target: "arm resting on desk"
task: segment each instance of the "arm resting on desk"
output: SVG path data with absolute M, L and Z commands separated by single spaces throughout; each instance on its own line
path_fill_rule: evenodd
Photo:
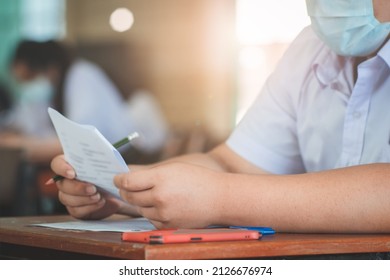
M 314 173 L 295 175 L 275 175 L 267 174 L 246 162 L 223 144 L 208 154 L 184 156 L 149 168 L 121 175 L 116 178 L 116 184 L 121 187 L 123 197 L 136 206 L 138 212 L 152 220 L 157 227 L 199 227 L 211 224 L 247 225 L 264 225 L 274 227 L 277 231 L 292 232 L 390 232 L 390 164 L 372 164 Z
M 157 228 L 182 227 L 202 227 L 214 224 L 257 226 L 270 226 L 281 232 L 390 232 L 390 164 L 373 164 L 299 175 L 276 175 L 268 174 L 247 162 L 223 144 L 209 153 L 187 155 L 146 167 L 134 167 L 131 172 L 115 176 L 115 183 L 120 189 L 122 197 L 134 206 L 121 213 L 134 212 L 139 213 L 152 221 Z M 121 210 L 117 203 L 110 204 L 97 193 L 95 188 L 88 194 L 88 184 L 70 180 L 63 180 L 57 184 L 60 190 L 60 199 L 66 206 L 71 215 L 78 218 L 104 218 Z M 55 172 L 70 179 L 74 178 L 74 174 L 67 174 L 71 169 L 60 156 L 51 163 Z

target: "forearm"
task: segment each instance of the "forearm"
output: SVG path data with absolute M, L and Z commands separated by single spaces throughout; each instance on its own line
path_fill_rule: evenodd
M 227 171 L 227 170 L 223 163 L 214 157 L 212 154 L 208 153 L 194 153 L 192 154 L 188 154 L 169 159 L 165 161 L 160 163 L 160 164 L 176 162 L 187 163 L 204 167 L 212 170 L 219 171 Z
M 273 226 L 277 231 L 292 232 L 390 232 L 390 164 L 374 164 L 308 174 L 283 176 L 277 175 L 251 175 L 225 174 L 224 183 L 226 188 L 220 200 L 220 223 L 227 224 Z
M 62 154 L 62 148 L 60 143 L 58 139 L 56 138 L 41 139 L 35 138 L 26 139 L 25 144 L 21 147 L 25 149 L 27 158 L 30 162 L 35 163 L 48 163 L 57 155 Z
M 241 157 L 233 151 L 225 144 L 221 144 L 209 152 L 208 153 L 204 153 L 188 154 L 176 157 L 154 164 L 147 166 L 132 166 L 130 168 L 139 169 L 156 166 L 157 165 L 176 162 L 186 163 L 196 165 L 210 169 L 215 171 L 219 171 L 235 173 L 254 174 L 266 174 L 267 172 L 250 163 L 246 160 Z
M 17 134 L 13 133 L 8 133 L 6 134 L 2 134 L 0 138 L 0 146 L 9 148 L 18 149 L 22 149 L 25 153 L 26 160 L 32 163 L 48 163 L 57 155 L 62 153 L 61 145 L 57 137 L 45 138 L 31 137 Z
M 208 154 L 196 153 L 192 153 L 194 154 L 188 154 L 175 157 L 159 162 L 153 164 L 145 165 L 129 165 L 129 169 L 133 171 L 148 168 L 153 168 L 153 167 L 165 164 L 178 162 L 201 166 L 210 169 L 217 171 L 228 171 L 226 170 L 225 170 L 223 165 L 222 165 L 216 160 L 211 156 Z

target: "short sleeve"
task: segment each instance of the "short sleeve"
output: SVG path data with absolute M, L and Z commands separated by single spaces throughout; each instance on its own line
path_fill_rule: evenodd
M 267 80 L 262 90 L 253 104 L 244 117 L 227 140 L 226 144 L 234 151 L 245 159 L 259 167 L 269 172 L 277 174 L 292 174 L 305 172 L 305 168 L 301 156 L 297 131 L 297 109 L 301 91 L 316 52 L 318 51 L 318 40 L 315 36 L 310 28 L 305 28 L 291 45 L 282 58 L 275 70 Z

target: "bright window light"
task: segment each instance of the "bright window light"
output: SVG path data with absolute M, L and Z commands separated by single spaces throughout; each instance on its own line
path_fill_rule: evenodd
M 65 16 L 66 4 L 65 0 L 24 0 L 20 1 L 21 9 L 21 35 L 25 38 L 33 40 L 43 41 L 51 39 L 60 39 L 64 37 L 66 33 L 66 23 Z
M 132 12 L 126 8 L 118 8 L 111 14 L 110 19 L 110 24 L 113 30 L 117 31 L 118 32 L 123 32 L 129 30 L 132 26 L 134 22 L 134 17 Z
M 258 69 L 259 66 L 260 68 L 263 62 L 264 64 L 265 59 L 265 55 L 264 51 L 260 48 L 256 46 L 247 46 L 242 48 L 241 47 L 239 54 L 239 65 L 247 69 Z
M 305 1 L 301 0 L 237 0 L 237 25 L 236 27 L 238 40 L 240 44 L 252 45 L 255 44 L 268 44 L 278 42 L 282 43 L 291 41 L 303 27 L 309 24 L 309 20 L 306 11 Z
M 290 43 L 304 27 L 310 24 L 310 21 L 306 11 L 305 0 L 237 0 L 236 21 L 236 28 L 237 42 L 239 47 L 238 60 L 238 94 L 237 103 L 236 122 L 240 121 L 260 91 L 267 78 L 270 74 L 281 56 Z

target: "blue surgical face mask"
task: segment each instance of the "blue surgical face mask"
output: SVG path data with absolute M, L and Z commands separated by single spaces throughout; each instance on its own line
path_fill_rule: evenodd
M 308 13 L 311 19 L 312 27 L 318 36 L 334 51 L 338 54 L 344 56 L 367 56 L 377 51 L 388 37 L 390 30 L 390 23 L 381 23 L 375 18 L 373 10 L 373 0 L 306 0 Z
M 41 76 L 31 81 L 25 82 L 21 84 L 20 89 L 20 103 L 38 103 L 49 102 L 53 96 L 54 89 L 51 83 L 48 78 Z

